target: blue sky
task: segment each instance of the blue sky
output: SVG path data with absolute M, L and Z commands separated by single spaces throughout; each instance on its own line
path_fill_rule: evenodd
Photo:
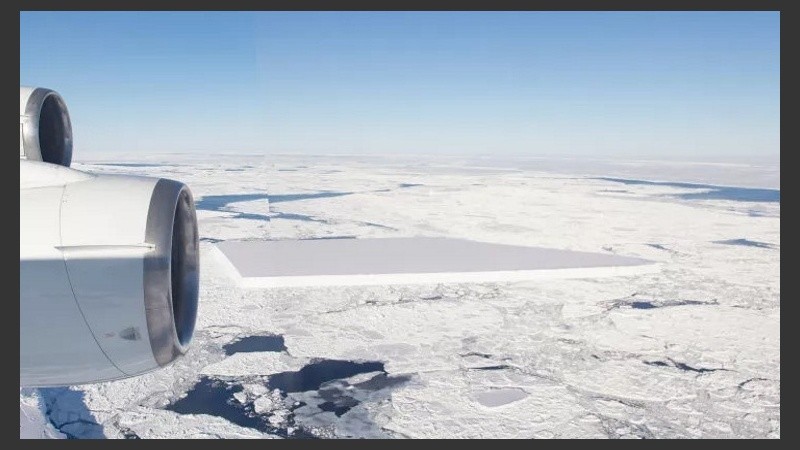
M 361 154 L 468 154 L 706 160 L 779 159 L 780 86 L 779 13 L 771 12 L 277 12 L 21 12 L 20 84 L 50 87 L 64 95 L 72 114 L 76 157 L 83 152 L 161 153 L 173 152 Z

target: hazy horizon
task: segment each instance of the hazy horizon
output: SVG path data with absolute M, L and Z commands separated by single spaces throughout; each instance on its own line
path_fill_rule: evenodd
M 311 154 L 252 154 L 215 152 L 128 153 L 90 152 L 74 154 L 73 161 L 74 165 L 135 167 L 184 166 L 188 164 L 208 164 L 212 167 L 237 161 L 254 170 L 280 170 L 290 167 L 300 167 L 313 172 L 314 168 L 331 167 L 342 165 L 393 168 L 404 170 L 410 167 L 417 167 L 431 174 L 443 169 L 459 171 L 487 170 L 491 172 L 524 173 L 549 173 L 559 176 L 574 177 L 612 177 L 655 182 L 673 182 L 749 188 L 780 189 L 780 167 L 778 162 L 751 161 L 747 162 L 709 162 L 678 160 L 657 160 L 590 157 L 549 157 L 502 155 L 498 156 L 462 155 L 363 154 L 359 155 Z

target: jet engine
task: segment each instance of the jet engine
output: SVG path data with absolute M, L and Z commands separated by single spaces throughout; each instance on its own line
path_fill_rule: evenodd
M 71 123 L 64 99 L 51 89 L 20 87 L 20 385 L 25 387 L 68 385 L 114 380 L 142 374 L 167 365 L 186 353 L 193 334 L 198 304 L 199 266 L 198 230 L 193 197 L 187 185 L 173 180 L 135 176 L 94 174 L 70 168 L 73 144 Z

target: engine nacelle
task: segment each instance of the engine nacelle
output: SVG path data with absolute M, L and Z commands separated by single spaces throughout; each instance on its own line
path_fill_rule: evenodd
M 44 88 L 20 87 L 20 158 L 36 161 L 42 161 L 69 167 L 71 163 L 73 142 L 71 122 L 65 102 L 57 92 Z
M 29 97 L 44 95 L 36 114 L 27 117 L 39 117 L 38 147 L 23 139 L 26 128 L 21 129 L 21 144 L 28 158 L 20 158 L 20 386 L 48 386 L 82 384 L 135 376 L 167 365 L 185 353 L 192 338 L 198 305 L 199 257 L 197 221 L 192 195 L 187 185 L 173 180 L 134 176 L 92 174 L 69 168 L 72 137 L 54 140 L 42 139 L 43 123 L 60 117 L 68 130 L 69 120 L 62 100 L 52 90 L 38 95 L 34 89 Z M 46 112 L 53 107 L 60 113 Z

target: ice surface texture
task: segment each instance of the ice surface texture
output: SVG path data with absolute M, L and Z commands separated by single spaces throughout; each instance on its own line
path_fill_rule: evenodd
M 711 190 L 658 184 L 631 184 L 588 178 L 585 174 L 645 180 L 666 180 L 659 166 L 629 165 L 603 175 L 595 164 L 546 171 L 547 162 L 492 167 L 488 161 L 470 165 L 410 158 L 171 156 L 117 161 L 153 166 L 74 166 L 112 173 L 135 173 L 176 178 L 188 183 L 197 199 L 260 193 L 294 196 L 277 204 L 254 198 L 198 210 L 202 252 L 200 305 L 196 336 L 189 354 L 169 367 L 134 379 L 42 392 L 51 422 L 74 437 L 207 437 L 269 438 L 274 437 L 612 437 L 780 437 L 780 201 L 745 201 L 680 195 Z M 432 236 L 623 255 L 655 260 L 663 267 L 659 273 L 611 278 L 536 282 L 252 290 L 238 289 L 209 254 L 215 242 L 238 239 L 318 239 L 350 236 L 361 238 Z M 222 389 L 233 420 L 196 409 L 187 413 L 169 410 L 202 382 Z M 276 374 L 297 374 L 321 360 L 374 365 L 336 373 L 290 391 L 269 383 Z M 731 167 L 728 179 L 669 178 L 714 186 L 733 186 L 736 179 L 747 181 L 747 167 Z M 276 343 L 247 336 L 282 336 L 284 349 Z M 687 174 L 706 173 L 708 167 L 683 165 Z M 276 217 L 278 213 L 312 217 L 319 222 Z M 759 180 L 772 173 L 755 167 Z M 713 171 L 721 174 L 727 167 L 715 164 Z M 326 197 L 319 193 L 351 193 Z

